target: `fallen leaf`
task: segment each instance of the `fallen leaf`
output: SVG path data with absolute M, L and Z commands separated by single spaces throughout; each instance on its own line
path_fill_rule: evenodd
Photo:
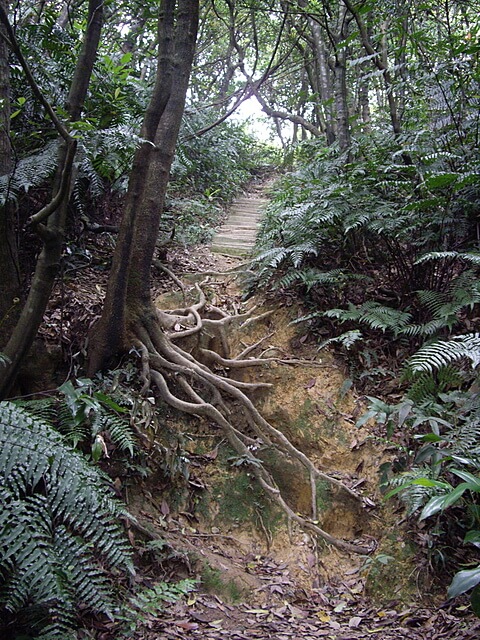
M 330 622 L 331 619 L 329 615 L 324 612 L 317 612 L 316 615 L 320 620 L 321 621 L 327 623 L 325 622 Z
M 199 628 L 199 626 L 197 623 L 193 623 L 180 621 L 176 621 L 175 620 L 174 625 L 188 631 L 190 630 L 194 630 Z
M 223 620 L 221 619 L 217 619 L 219 620 L 215 620 L 208 623 L 211 628 L 217 629 L 221 629 L 222 627 Z
M 170 509 L 168 503 L 167 504 L 166 500 L 163 500 L 161 504 L 161 509 L 160 507 L 161 513 L 165 516 L 166 516 L 170 514 Z
M 333 612 L 340 613 L 344 610 L 347 605 L 347 602 L 345 601 L 340 601 L 335 607 Z
M 361 623 L 362 622 L 362 618 L 358 616 L 353 616 L 355 617 L 350 618 L 349 623 L 348 622 L 349 627 L 354 628 L 358 627 Z
M 249 609 L 245 612 L 248 613 L 259 615 L 265 615 L 269 613 L 269 611 L 265 609 Z

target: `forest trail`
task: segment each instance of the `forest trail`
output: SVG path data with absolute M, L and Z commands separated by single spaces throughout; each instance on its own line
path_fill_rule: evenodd
M 360 428 L 355 425 L 361 405 L 351 393 L 338 397 L 345 378 L 339 365 L 327 352 L 319 356 L 316 342 L 299 333 L 292 321 L 302 312 L 295 304 L 269 300 L 260 292 L 247 302 L 257 306 L 259 312 L 276 312 L 253 324 L 247 322 L 228 333 L 233 354 L 269 337 L 262 345 L 268 351 L 313 361 L 298 368 L 274 362 L 251 374 L 247 368 L 237 375 L 241 381 L 261 380 L 274 385 L 271 392 L 260 393 L 256 400 L 263 414 L 313 457 L 323 469 L 335 469 L 340 479 L 361 487 L 366 497 L 373 497 L 378 504 L 350 502 L 345 496 L 319 491 L 318 498 L 324 505 L 321 524 L 329 533 L 350 540 L 364 533 L 380 541 L 379 559 L 348 555 L 314 542 L 308 535 L 282 521 L 255 487 L 248 472 L 209 425 L 200 421 L 165 417 L 164 430 L 174 442 L 177 429 L 190 462 L 188 482 L 165 487 L 159 496 L 158 477 L 151 486 L 147 480 L 137 500 L 131 491 L 129 509 L 175 559 L 187 558 L 188 571 L 170 574 L 175 580 L 186 575 L 199 578 L 199 590 L 147 616 L 135 640 L 182 639 L 231 640 L 366 640 L 372 638 L 379 640 L 474 640 L 479 637 L 480 621 L 473 619 L 465 602 L 443 601 L 439 597 L 420 602 L 414 585 L 412 591 L 403 585 L 421 578 L 422 570 L 400 533 L 392 529 L 399 516 L 394 514 L 387 522 L 378 494 L 378 468 L 385 459 L 378 441 L 367 425 Z M 226 254 L 224 244 L 217 254 L 204 247 L 194 252 L 177 253 L 170 263 L 181 280 L 191 282 L 204 278 L 210 304 L 229 313 L 245 310 L 235 266 L 243 263 L 238 253 Z M 301 472 L 290 462 L 276 463 L 271 459 L 271 467 L 298 511 L 311 506 L 303 504 L 308 493 Z M 156 304 L 163 309 L 182 305 L 180 292 L 172 292 L 171 282 L 167 280 Z M 261 201 L 260 188 L 240 200 L 249 203 Z M 146 585 L 156 569 L 146 564 Z M 169 438 L 158 443 L 166 451 L 172 446 Z M 193 286 L 186 294 L 196 296 Z M 105 640 L 118 636 L 105 634 Z
M 229 208 L 227 218 L 222 226 L 214 235 L 210 249 L 215 253 L 233 256 L 248 256 L 254 247 L 257 231 L 261 221 L 263 210 L 268 202 L 264 195 L 265 190 L 270 182 L 260 184 L 246 195 L 234 199 Z

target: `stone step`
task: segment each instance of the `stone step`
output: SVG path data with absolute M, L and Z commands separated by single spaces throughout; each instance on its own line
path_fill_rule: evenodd
M 256 235 L 258 231 L 258 227 L 255 225 L 250 225 L 233 222 L 230 224 L 226 224 L 219 229 L 217 233 L 224 233 L 235 232 L 238 230 L 247 232 L 251 232 L 252 234 Z
M 246 197 L 236 198 L 230 206 L 227 219 L 214 236 L 211 245 L 212 251 L 229 255 L 246 255 L 250 254 L 254 246 L 256 237 L 261 221 L 263 210 L 268 203 L 267 199 L 260 197 Z
M 230 209 L 230 213 L 233 215 L 258 216 L 260 212 L 259 209 L 239 207 L 235 207 Z
M 212 246 L 217 245 L 226 246 L 230 245 L 238 247 L 239 246 L 253 247 L 255 243 L 255 239 L 253 238 L 249 239 L 243 238 L 225 237 L 217 236 L 212 243 Z

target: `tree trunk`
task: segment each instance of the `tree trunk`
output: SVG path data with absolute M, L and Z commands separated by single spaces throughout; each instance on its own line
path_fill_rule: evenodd
M 19 319 L 4 350 L 9 362 L 0 363 L 0 397 L 4 397 L 14 383 L 21 365 L 31 346 L 40 325 L 59 270 L 64 237 L 73 163 L 76 147 L 76 143 L 51 110 L 51 114 L 63 138 L 59 146 L 58 167 L 54 182 L 54 195 L 50 203 L 40 212 L 30 218 L 43 242 L 43 247 L 38 258 L 30 290 Z M 79 120 L 82 111 L 99 43 L 103 17 L 103 0 L 89 0 L 87 28 L 68 98 L 67 107 L 71 120 Z M 34 85 L 34 93 L 44 99 L 36 85 Z M 18 50 L 17 55 L 22 55 Z
M 140 135 L 146 141 L 138 148 L 133 164 L 124 212 L 117 242 L 102 316 L 95 328 L 90 341 L 89 375 L 110 363 L 112 359 L 130 346 L 129 340 L 140 317 L 151 318 L 155 316 L 150 294 L 150 273 L 161 216 L 178 134 L 182 119 L 195 47 L 198 24 L 199 0 L 165 0 L 159 15 L 159 35 L 158 64 L 156 82 Z
M 332 108 L 332 90 L 331 75 L 328 63 L 328 56 L 322 31 L 320 24 L 314 19 L 309 16 L 309 24 L 311 29 L 314 48 L 315 59 L 318 77 L 318 84 L 326 136 L 328 145 L 335 143 L 335 125 L 334 116 Z
M 8 200 L 8 189 L 5 189 L 5 202 L 0 204 L 0 339 L 0 349 L 6 342 L 9 334 L 15 323 L 19 306 L 20 288 L 20 281 L 17 251 L 17 244 L 14 227 L 14 210 L 13 203 Z M 12 169 L 12 153 L 10 135 L 10 92 L 8 50 L 5 40 L 0 36 L 0 98 L 2 106 L 0 113 L 0 176 L 9 176 Z M 7 0 L 0 0 L 0 6 L 7 14 L 8 4 Z M 2 36 L 6 36 L 5 29 L 1 25 Z
M 338 146 L 341 152 L 347 151 L 350 147 L 351 142 L 347 96 L 346 71 L 346 53 L 344 49 L 337 52 L 335 57 L 334 76 L 334 99 L 336 115 L 336 125 Z
M 352 4 L 350 0 L 344 0 L 345 4 L 355 20 L 359 29 L 362 44 L 367 54 L 372 57 L 373 63 L 382 74 L 389 108 L 389 113 L 393 131 L 396 138 L 401 132 L 401 124 L 398 112 L 397 100 L 393 88 L 393 81 L 390 70 L 388 66 L 388 60 L 385 43 L 382 41 L 382 47 L 378 51 L 371 43 L 367 27 L 360 14 Z
M 346 74 L 347 49 L 345 42 L 348 36 L 349 24 L 347 17 L 347 9 L 344 3 L 340 2 L 338 7 L 337 32 L 334 36 L 335 40 L 334 86 L 334 98 L 336 121 L 336 129 L 338 145 L 341 152 L 347 151 L 350 147 L 351 141 L 349 117 L 348 98 Z

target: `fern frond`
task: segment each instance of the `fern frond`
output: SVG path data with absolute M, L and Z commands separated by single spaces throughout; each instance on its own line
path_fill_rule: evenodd
M 417 405 L 421 405 L 437 402 L 439 394 L 444 393 L 459 386 L 463 380 L 458 370 L 453 366 L 448 365 L 435 372 L 422 371 L 420 375 L 416 375 L 408 391 L 407 396 L 410 399 Z
M 438 493 L 438 489 L 421 484 L 415 484 L 415 480 L 431 476 L 433 470 L 429 468 L 422 468 L 414 467 L 409 471 L 393 477 L 389 482 L 390 488 L 395 489 L 403 486 L 404 488 L 400 493 L 400 499 L 405 504 L 407 512 L 409 516 L 424 506 L 431 496 Z
M 357 330 L 352 330 L 344 333 L 340 335 L 326 340 L 319 345 L 318 350 L 320 350 L 332 344 L 336 344 L 342 346 L 348 350 L 357 342 L 363 339 L 361 332 Z
M 444 251 L 438 251 L 434 252 L 429 252 L 416 260 L 415 264 L 418 265 L 427 262 L 444 260 L 448 259 L 455 260 L 463 260 L 466 262 L 475 266 L 480 266 L 480 253 L 470 252 Z
M 27 193 L 30 189 L 40 186 L 48 179 L 52 177 L 57 165 L 58 141 L 50 142 L 38 151 L 22 159 L 18 162 L 12 175 L 5 175 L 0 177 L 0 206 L 4 206 L 7 199 L 13 200 L 17 200 L 21 193 Z
M 333 286 L 338 285 L 350 278 L 356 278 L 356 275 L 348 273 L 341 269 L 335 269 L 323 272 L 313 268 L 306 268 L 299 270 L 292 270 L 286 273 L 279 281 L 279 286 L 287 288 L 296 283 L 303 285 L 309 290 L 315 286 L 331 285 Z
M 136 439 L 131 426 L 129 420 L 118 416 L 112 412 L 109 412 L 104 409 L 96 414 L 92 428 L 92 434 L 95 435 L 103 431 L 107 431 L 110 435 L 112 442 L 118 446 L 121 450 L 126 451 L 133 457 L 138 448 Z
M 439 319 L 435 319 L 425 323 L 421 324 L 411 324 L 404 327 L 399 330 L 399 334 L 404 335 L 409 337 L 424 336 L 428 337 L 432 336 L 437 333 L 442 329 L 449 325 L 446 322 L 444 318 Z
M 69 637 L 65 629 L 72 629 L 75 619 L 75 608 L 80 601 L 95 611 L 110 613 L 111 591 L 102 566 L 133 571 L 130 551 L 117 517 L 126 512 L 111 496 L 104 475 L 89 465 L 83 457 L 65 446 L 60 435 L 49 424 L 10 402 L 0 402 L 0 497 L 2 504 L 0 515 L 0 609 L 20 616 L 33 605 L 43 612 L 42 637 Z
M 476 461 L 477 468 L 480 464 L 480 415 L 475 419 L 468 419 L 456 426 L 456 428 L 448 433 L 446 438 L 451 444 L 451 450 L 454 455 L 462 455 Z
M 397 334 L 407 325 L 411 318 L 411 314 L 407 312 L 385 306 L 373 301 L 368 301 L 357 307 L 351 304 L 347 310 L 341 309 L 333 309 L 326 311 L 324 315 L 328 317 L 336 318 L 343 322 L 350 320 L 359 322 L 368 325 L 373 329 L 377 329 L 383 332 L 390 330 Z
M 409 360 L 407 364 L 410 369 L 415 372 L 432 372 L 464 358 L 470 360 L 474 369 L 480 362 L 480 334 L 476 333 L 457 336 L 448 341 L 440 340 L 432 344 L 423 347 L 413 356 Z
M 444 315 L 443 310 L 445 306 L 451 301 L 450 297 L 447 293 L 430 290 L 420 290 L 415 293 L 421 305 L 427 309 L 435 318 L 440 318 Z

